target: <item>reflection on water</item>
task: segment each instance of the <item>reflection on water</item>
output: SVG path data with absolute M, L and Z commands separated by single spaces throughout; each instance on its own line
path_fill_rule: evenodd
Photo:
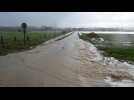
M 102 43 L 95 44 L 101 46 L 113 46 L 126 47 L 124 48 L 132 46 L 134 47 L 134 32 L 122 32 L 114 31 L 116 32 L 108 31 L 93 31 L 96 33 L 102 38 L 104 39 L 103 45 Z M 80 33 L 90 33 L 91 31 L 86 32 L 88 31 L 84 32 L 84 31 Z
M 104 44 L 106 45 L 117 46 L 125 46 L 123 47 L 130 46 L 134 46 L 134 34 L 99 34 L 99 36 L 100 36 L 105 40 Z

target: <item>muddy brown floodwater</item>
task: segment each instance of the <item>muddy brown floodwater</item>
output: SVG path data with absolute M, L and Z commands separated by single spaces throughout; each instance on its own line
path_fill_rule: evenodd
M 24 86 L 31 87 L 35 86 L 40 87 L 58 86 L 59 87 L 65 86 L 70 87 L 82 87 L 80 86 L 87 87 L 99 87 L 120 86 L 134 86 L 133 79 L 133 75 L 130 75 L 134 72 L 128 73 L 130 72 L 128 67 L 124 67 L 125 65 L 120 66 L 116 65 L 104 64 L 104 57 L 100 55 L 99 51 L 91 44 L 82 40 L 78 38 L 78 32 L 73 32 L 73 34 L 61 40 L 52 42 L 47 44 L 43 44 L 39 46 L 32 50 L 27 51 L 18 53 L 10 54 L 6 56 L 0 56 L 0 86 L 11 86 L 15 87 L 19 86 L 23 87 Z M 113 80 L 112 82 L 112 78 L 116 78 Z M 124 81 L 124 80 L 128 80 L 129 81 Z

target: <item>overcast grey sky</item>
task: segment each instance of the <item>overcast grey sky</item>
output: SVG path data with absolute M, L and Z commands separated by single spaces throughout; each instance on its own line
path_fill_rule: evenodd
M 134 27 L 134 12 L 0 12 L 0 26 L 17 26 L 21 24 L 19 23 L 26 22 L 32 26 L 37 26 L 48 25 L 62 27 Z

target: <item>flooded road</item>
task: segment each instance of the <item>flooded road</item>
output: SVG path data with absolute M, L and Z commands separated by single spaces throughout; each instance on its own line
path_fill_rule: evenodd
M 122 86 L 134 86 L 133 79 L 133 74 L 134 70 L 132 68 L 128 67 L 127 68 L 125 64 L 106 64 L 105 61 L 106 61 L 102 55 L 100 55 L 99 51 L 91 44 L 82 40 L 78 38 L 78 32 L 73 32 L 73 34 L 61 40 L 46 44 L 45 43 L 35 48 L 35 49 L 19 53 L 10 54 L 6 56 L 0 56 L 0 86 L 42 86 L 46 87 L 51 86 L 67 86 L 78 87 L 82 86 L 85 87 L 89 86 L 93 87 L 93 86 L 97 87 Z M 113 76 L 120 76 L 121 78 L 122 74 L 124 79 L 123 82 L 116 81 L 112 81 Z M 128 79 L 129 80 L 124 82 L 125 79 L 126 80 Z M 118 75 L 117 75 L 118 73 L 123 73 Z

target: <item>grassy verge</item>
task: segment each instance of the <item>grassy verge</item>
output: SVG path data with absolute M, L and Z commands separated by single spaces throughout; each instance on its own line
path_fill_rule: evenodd
M 91 41 L 91 38 L 86 35 L 88 34 L 83 34 L 78 36 L 80 37 L 80 38 L 89 42 L 90 42 L 96 46 L 97 48 L 98 49 L 102 51 L 104 51 L 103 54 L 104 56 L 109 57 L 113 57 L 121 61 L 127 61 L 131 63 L 133 63 L 134 61 L 134 47 L 133 46 L 127 47 L 115 46 L 110 44 L 106 45 L 105 44 L 104 42 L 103 45 L 105 46 L 101 46 L 97 45 L 100 43 L 95 43 Z
M 0 55 L 5 55 L 9 53 L 14 52 L 22 51 L 24 50 L 33 48 L 42 43 L 58 36 L 65 34 L 66 33 L 54 33 L 54 32 L 52 33 L 48 32 L 50 33 L 46 32 L 33 32 L 27 33 L 26 39 L 26 43 L 25 47 L 24 44 L 23 33 L 19 32 L 2 32 L 4 33 L 0 33 Z M 3 42 L 2 40 L 1 38 L 3 38 Z

